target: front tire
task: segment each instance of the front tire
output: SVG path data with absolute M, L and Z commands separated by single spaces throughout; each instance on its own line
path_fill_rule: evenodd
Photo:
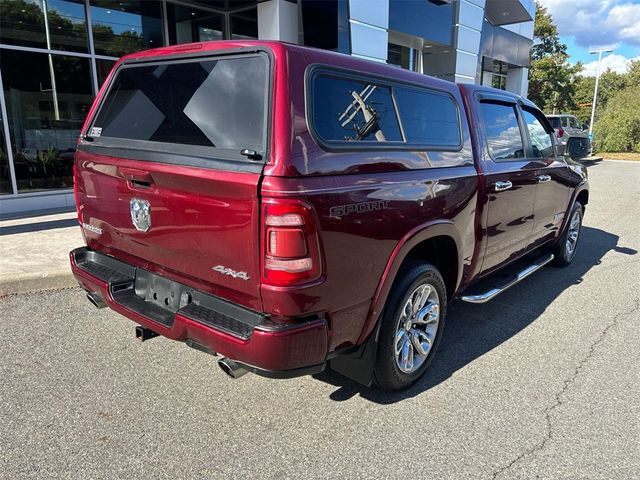
M 575 256 L 581 231 L 583 214 L 584 210 L 582 205 L 577 201 L 572 207 L 568 223 L 564 233 L 560 238 L 554 247 L 553 251 L 554 257 L 553 263 L 555 266 L 562 267 L 568 266 L 573 260 Z
M 374 370 L 374 380 L 379 387 L 385 390 L 399 390 L 409 387 L 421 377 L 429 366 L 436 351 L 444 328 L 447 301 L 445 285 L 441 275 L 434 265 L 427 263 L 415 263 L 406 268 L 394 284 L 382 317 L 378 343 L 378 348 Z

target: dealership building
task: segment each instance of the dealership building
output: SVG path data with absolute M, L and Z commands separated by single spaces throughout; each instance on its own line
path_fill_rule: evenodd
M 167 0 L 0 0 L 0 214 L 4 216 L 30 211 L 73 207 L 72 172 L 74 147 L 82 124 L 96 94 L 118 57 L 131 52 L 166 45 L 224 39 L 274 39 L 335 51 L 389 64 L 452 81 L 488 85 L 525 95 L 535 12 L 534 0 L 203 0 L 199 1 Z

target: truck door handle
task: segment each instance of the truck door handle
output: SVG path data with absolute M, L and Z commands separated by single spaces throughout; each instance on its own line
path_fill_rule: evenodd
M 149 187 L 153 184 L 153 180 L 152 175 L 148 171 L 131 168 L 122 167 L 118 167 L 118 172 L 125 178 L 134 186 L 143 187 Z
M 492 185 L 495 192 L 497 192 L 504 191 L 509 189 L 513 186 L 511 181 L 498 181 Z
M 536 178 L 538 179 L 538 183 L 545 183 L 550 181 L 551 180 L 551 176 L 549 175 L 540 175 Z

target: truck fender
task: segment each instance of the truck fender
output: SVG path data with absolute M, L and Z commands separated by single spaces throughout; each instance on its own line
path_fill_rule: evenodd
M 379 319 L 394 281 L 404 261 L 411 250 L 420 243 L 433 237 L 446 236 L 452 238 L 455 244 L 458 257 L 458 269 L 455 286 L 455 291 L 459 287 L 462 276 L 462 243 L 459 232 L 453 222 L 449 220 L 436 220 L 417 226 L 406 234 L 398 243 L 394 249 L 385 267 L 377 288 L 358 343 L 359 344 L 369 337 Z
M 376 359 L 380 323 L 379 319 L 392 286 L 403 262 L 413 247 L 426 240 L 439 236 L 448 236 L 454 240 L 458 254 L 458 269 L 456 283 L 456 290 L 460 283 L 462 274 L 461 241 L 458 230 L 451 221 L 441 220 L 427 223 L 414 228 L 398 242 L 389 259 L 379 283 L 371 306 L 355 351 L 335 357 L 329 361 L 330 368 L 365 386 L 370 386 L 373 382 L 373 369 Z
M 579 184 L 575 189 L 572 195 L 566 211 L 562 222 L 561 227 L 558 231 L 558 239 L 562 236 L 569 221 L 569 217 L 572 209 L 579 195 L 584 191 L 588 192 L 588 184 L 586 181 Z

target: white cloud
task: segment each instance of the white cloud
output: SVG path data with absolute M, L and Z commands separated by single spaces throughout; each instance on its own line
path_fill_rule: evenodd
M 618 54 L 613 53 L 611 54 L 607 54 L 601 59 L 600 69 L 601 73 L 609 69 L 618 73 L 626 73 L 629 63 L 634 60 L 640 60 L 640 56 L 635 58 L 630 59 Z M 580 74 L 584 76 L 595 76 L 597 71 L 597 60 L 584 64 L 584 68 Z
M 547 9 L 552 16 L 561 36 L 574 35 L 577 44 L 586 48 L 597 47 L 622 42 L 632 45 L 640 45 L 640 3 L 623 0 L 577 0 L 573 1 L 561 0 L 539 0 Z

